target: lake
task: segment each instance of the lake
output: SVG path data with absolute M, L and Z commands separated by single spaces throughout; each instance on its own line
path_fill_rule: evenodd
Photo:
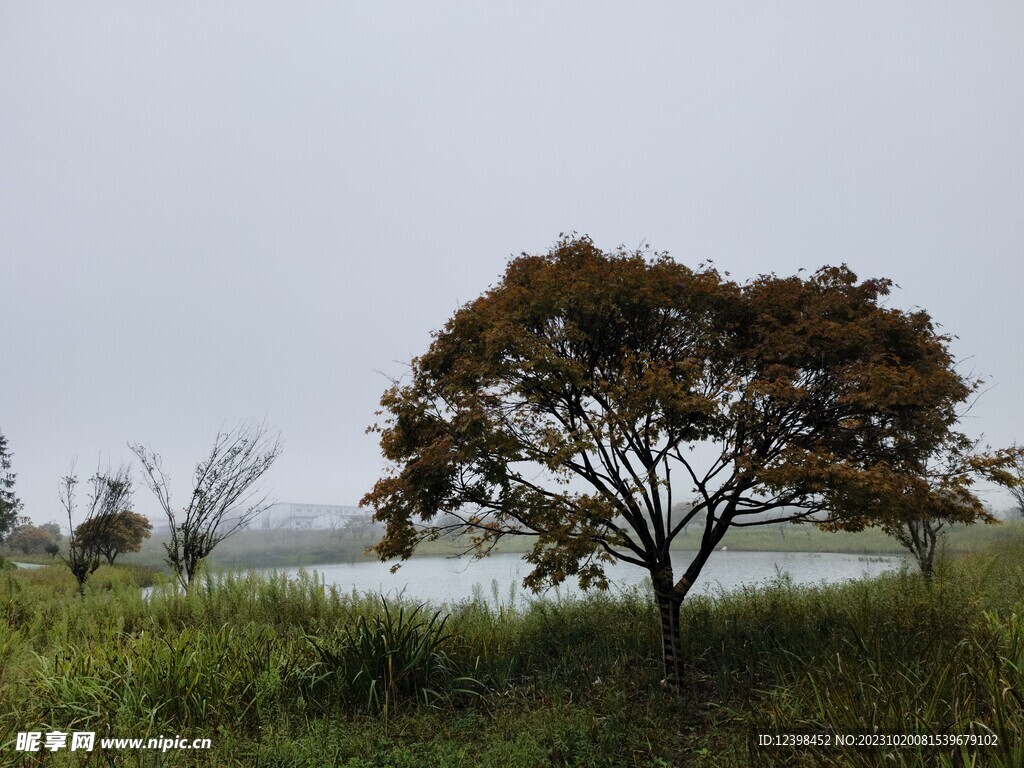
M 522 588 L 522 580 L 530 568 L 520 554 L 496 554 L 479 561 L 438 557 L 418 557 L 405 562 L 395 575 L 389 572 L 390 564 L 371 562 L 309 566 L 305 571 L 317 573 L 325 583 L 345 592 L 376 593 L 392 596 L 400 594 L 415 601 L 456 602 L 472 598 L 475 592 L 492 604 L 497 599 L 506 605 L 513 600 L 521 602 L 534 596 Z M 875 576 L 898 569 L 907 561 L 901 557 L 870 557 L 852 554 L 789 552 L 785 553 L 718 551 L 709 559 L 691 594 L 711 594 L 732 591 L 744 586 L 755 586 L 787 574 L 795 584 L 806 585 L 837 582 Z M 646 571 L 630 564 L 617 564 L 607 569 L 612 593 L 642 585 L 647 579 Z M 546 593 L 548 598 L 582 594 L 574 580 Z M 673 555 L 677 577 L 693 553 L 679 552 Z M 290 575 L 298 575 L 299 568 L 277 570 Z

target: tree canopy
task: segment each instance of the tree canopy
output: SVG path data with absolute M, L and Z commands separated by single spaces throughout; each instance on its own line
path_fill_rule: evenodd
M 48 547 L 56 542 L 52 534 L 43 528 L 28 524 L 22 524 L 15 527 L 10 533 L 7 539 L 7 545 L 12 551 L 17 550 L 24 554 L 39 554 L 46 553 Z
M 87 520 L 78 526 L 75 533 L 82 545 L 89 548 L 93 548 L 107 560 L 108 564 L 113 565 L 117 556 L 122 553 L 140 551 L 142 542 L 152 534 L 152 524 L 145 516 L 130 510 L 124 510 L 113 514 L 110 519 L 94 518 Z
M 53 537 L 54 541 L 59 543 L 63 539 L 63 534 L 58 523 L 51 521 L 38 526 L 43 530 L 49 532 L 52 537 Z
M 924 311 L 907 312 L 884 305 L 892 284 L 886 279 L 859 280 L 846 266 L 826 267 L 806 276 L 764 275 L 741 285 L 708 264 L 691 269 L 658 252 L 602 252 L 587 237 L 569 237 L 544 255 L 524 255 L 511 261 L 500 283 L 456 312 L 423 355 L 412 360 L 409 377 L 384 392 L 378 433 L 390 468 L 363 500 L 387 529 L 376 550 L 382 559 L 408 557 L 419 542 L 453 529 L 471 534 L 477 555 L 485 553 L 504 535 L 534 536 L 526 585 L 536 588 L 576 576 L 584 587 L 607 585 L 605 565 L 618 559 L 649 570 L 662 613 L 668 680 L 676 679 L 678 605 L 729 528 L 807 518 L 850 529 L 896 521 L 901 513 L 891 500 L 954 430 L 958 408 L 979 385 L 957 373 L 947 342 Z M 701 547 L 676 579 L 669 545 L 689 521 L 703 518 Z

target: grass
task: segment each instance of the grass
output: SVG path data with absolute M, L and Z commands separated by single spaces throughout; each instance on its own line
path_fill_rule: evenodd
M 79 600 L 72 577 L 59 567 L 0 573 L 0 764 L 35 765 L 37 761 L 12 749 L 17 731 L 86 730 L 119 737 L 209 736 L 214 748 L 203 752 L 110 751 L 104 758 L 116 765 L 405 766 L 822 766 L 1024 766 L 1024 537 L 989 543 L 970 554 L 943 559 L 931 583 L 908 571 L 831 587 L 798 588 L 782 577 L 766 587 L 687 601 L 683 608 L 683 651 L 690 664 L 685 694 L 675 699 L 661 690 L 658 623 L 651 596 L 643 591 L 556 601 L 471 600 L 439 610 L 331 590 L 308 574 L 294 580 L 248 573 L 204 580 L 184 595 L 160 577 L 148 601 L 137 588 L 153 574 L 137 568 L 101 568 Z M 885 749 L 756 747 L 756 733 L 863 733 L 872 731 L 996 735 L 999 746 Z M 45 765 L 85 765 L 86 760 L 66 751 L 46 755 Z

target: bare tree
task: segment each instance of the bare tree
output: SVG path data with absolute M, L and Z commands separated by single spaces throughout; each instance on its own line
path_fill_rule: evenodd
M 129 467 L 123 465 L 114 471 L 98 471 L 89 479 L 90 491 L 84 525 L 102 531 L 130 509 L 134 489 Z M 59 493 L 61 503 L 67 514 L 70 531 L 68 555 L 61 557 L 78 582 L 79 593 L 84 596 L 84 585 L 89 576 L 98 569 L 101 561 L 101 553 L 94 543 L 77 534 L 73 518 L 77 505 L 75 494 L 79 480 L 72 469 L 61 481 Z
M 270 430 L 265 423 L 243 422 L 230 431 L 218 433 L 209 454 L 196 465 L 193 477 L 193 488 L 187 505 L 177 514 L 171 500 L 170 478 L 163 469 L 160 455 L 148 447 L 136 443 L 128 445 L 139 459 L 144 469 L 146 482 L 167 517 L 170 531 L 170 541 L 164 544 L 168 563 L 182 586 L 188 588 L 200 564 L 220 542 L 242 529 L 269 506 L 266 496 L 259 495 L 255 488 L 257 482 L 270 468 L 280 454 L 282 448 L 279 434 Z

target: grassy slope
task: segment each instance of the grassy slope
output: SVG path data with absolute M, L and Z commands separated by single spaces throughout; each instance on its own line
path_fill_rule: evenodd
M 84 601 L 74 597 L 74 583 L 61 568 L 0 573 L 0 763 L 17 763 L 12 741 L 17 730 L 92 729 L 118 736 L 211 736 L 212 752 L 170 753 L 155 764 L 152 754 L 126 751 L 112 755 L 122 765 L 436 766 L 748 766 L 750 733 L 805 729 L 858 733 L 873 729 L 945 733 L 990 729 L 1001 738 L 1001 747 L 969 750 L 894 750 L 889 765 L 1024 765 L 1024 720 L 1019 699 L 1024 683 L 1024 539 L 1017 537 L 943 564 L 931 585 L 910 572 L 829 588 L 797 589 L 783 581 L 768 589 L 686 602 L 683 648 L 693 667 L 685 698 L 673 700 L 659 688 L 657 619 L 648 594 L 540 604 L 518 612 L 471 602 L 451 610 L 441 638 L 419 627 L 432 653 L 411 656 L 410 673 L 376 689 L 392 693 L 374 698 L 363 683 L 384 673 L 371 663 L 383 657 L 378 641 L 385 636 L 399 649 L 392 605 L 390 630 L 378 602 L 323 591 L 316 583 L 238 577 L 218 586 L 201 584 L 188 596 L 161 589 L 146 603 L 139 597 L 136 572 L 105 568 L 96 574 Z M 834 749 L 768 750 L 765 765 L 878 765 L 885 758 L 880 752 Z M 77 764 L 67 752 L 55 754 L 52 765 Z M 405 686 L 426 668 L 419 693 Z M 407 630 L 416 623 L 408 607 L 402 617 Z

